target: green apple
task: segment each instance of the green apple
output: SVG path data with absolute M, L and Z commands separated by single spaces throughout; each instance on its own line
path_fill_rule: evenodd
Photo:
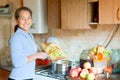
M 85 79 L 87 76 L 87 74 L 90 72 L 86 69 L 82 69 L 80 75 L 81 78 Z
M 86 78 L 87 74 L 83 73 L 80 73 L 80 77 L 84 79 Z
M 95 79 L 95 75 L 92 73 L 88 73 L 87 76 L 87 80 L 94 80 Z

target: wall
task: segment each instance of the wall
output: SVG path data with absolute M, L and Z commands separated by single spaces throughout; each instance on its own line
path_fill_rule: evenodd
M 92 47 L 96 47 L 97 45 L 97 44 L 105 46 L 108 50 L 115 49 L 119 49 L 120 47 L 120 34 L 119 36 L 120 32 L 119 25 L 98 25 L 97 29 L 83 30 L 73 30 L 69 29 L 69 30 L 60 29 L 56 29 L 55 32 L 55 36 L 59 39 L 60 47 L 69 55 L 72 60 L 76 59 L 77 60 L 79 59 L 80 53 L 83 51 L 81 50 L 87 49 L 91 49 Z M 42 41 L 43 42 L 44 39 L 47 39 L 48 36 L 50 36 L 50 32 L 48 35 L 35 35 L 36 41 L 39 45 Z
M 9 43 L 8 43 L 11 36 L 12 29 L 14 25 L 13 21 L 14 23 L 13 19 L 14 20 L 13 16 L 14 12 L 16 9 L 17 8 L 20 6 L 21 6 L 22 1 L 20 0 L 0 0 L 0 6 L 3 5 L 10 4 L 12 7 L 11 16 L 3 16 L 5 15 L 1 16 L 0 14 L 0 65 L 4 65 L 11 64 L 10 54 Z

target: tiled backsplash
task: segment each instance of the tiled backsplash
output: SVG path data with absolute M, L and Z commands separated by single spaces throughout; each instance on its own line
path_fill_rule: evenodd
M 8 43 L 10 36 L 10 25 L 9 27 L 10 23 L 9 18 L 0 18 L 0 22 L 5 24 L 0 24 L 0 65 L 7 65 L 10 61 L 10 54 L 9 43 Z
M 70 59 L 78 60 L 79 56 L 82 51 L 82 50 L 87 49 L 92 49 L 90 48 L 95 47 L 98 45 L 96 44 L 103 45 L 101 44 L 106 45 L 109 41 L 110 37 L 113 35 L 113 31 L 115 31 L 115 29 L 118 29 L 116 33 L 114 35 L 110 42 L 106 48 L 109 50 L 114 49 L 112 48 L 117 49 L 119 49 L 120 47 L 120 37 L 119 33 L 120 35 L 120 30 L 118 26 L 116 25 L 98 25 L 97 29 L 85 30 L 72 30 L 56 29 L 55 31 L 55 35 L 59 40 L 60 46 L 70 57 Z M 41 41 L 42 43 L 43 38 L 44 40 L 47 39 L 48 35 L 35 35 L 36 40 L 39 45 Z

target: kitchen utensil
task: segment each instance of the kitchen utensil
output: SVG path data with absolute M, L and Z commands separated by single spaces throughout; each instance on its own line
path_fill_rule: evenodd
M 36 65 L 39 66 L 46 66 L 51 64 L 51 60 L 47 59 L 43 60 L 44 59 L 36 59 Z
M 69 60 L 57 60 L 52 62 L 52 67 L 51 72 L 54 74 L 67 75 L 67 74 L 69 70 Z
M 106 78 L 108 79 L 110 76 L 110 74 L 107 70 L 105 73 Z
M 57 44 L 53 43 L 44 43 L 40 44 L 43 50 L 48 53 L 50 59 L 53 60 L 59 60 L 67 58 L 67 56 L 63 51 Z
M 90 66 L 94 66 L 93 60 L 89 55 L 89 50 L 83 50 L 80 56 L 80 67 L 83 68 L 83 64 L 86 62 L 88 62 L 92 65 Z

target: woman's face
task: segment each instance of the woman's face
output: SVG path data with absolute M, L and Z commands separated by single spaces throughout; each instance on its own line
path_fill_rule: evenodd
M 28 32 L 28 31 L 30 28 L 32 24 L 32 18 L 29 11 L 22 10 L 19 14 L 19 16 L 17 20 L 16 20 L 18 25 L 20 25 L 18 26 L 26 32 Z

